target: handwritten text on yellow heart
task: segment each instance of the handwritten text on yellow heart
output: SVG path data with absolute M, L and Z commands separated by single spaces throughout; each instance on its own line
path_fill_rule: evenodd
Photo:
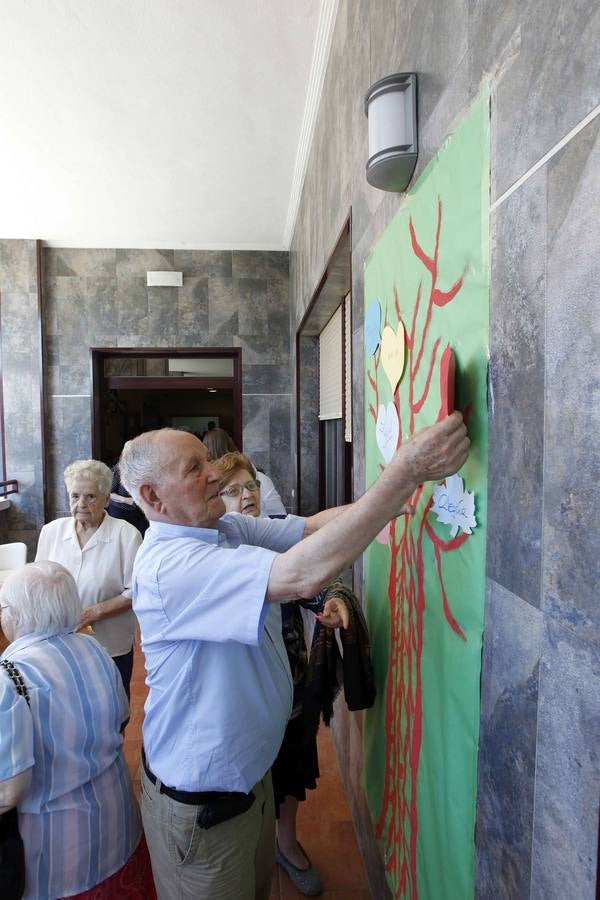
M 391 387 L 392 393 L 394 393 L 403 373 L 405 358 L 405 330 L 402 322 L 399 322 L 397 334 L 389 324 L 383 328 L 381 339 L 381 362 Z

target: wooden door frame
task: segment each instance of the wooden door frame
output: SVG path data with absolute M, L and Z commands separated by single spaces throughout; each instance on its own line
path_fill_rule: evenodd
M 209 378 L 202 376 L 195 377 L 161 376 L 110 376 L 107 380 L 112 388 L 153 390 L 160 389 L 185 390 L 200 389 L 216 385 L 231 388 L 233 392 L 234 416 L 234 426 L 232 438 L 241 451 L 243 446 L 242 399 L 242 349 L 235 347 L 216 348 L 194 347 L 92 347 L 90 352 L 91 410 L 91 446 L 93 458 L 101 458 L 102 451 L 101 440 L 101 417 L 100 388 L 105 378 L 103 369 L 104 359 L 111 357 L 133 358 L 137 357 L 202 358 L 227 357 L 233 359 L 233 376 L 225 378 L 221 377 Z

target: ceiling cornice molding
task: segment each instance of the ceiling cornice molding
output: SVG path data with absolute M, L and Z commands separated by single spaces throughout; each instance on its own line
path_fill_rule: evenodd
M 288 248 L 280 244 L 271 243 L 213 242 L 205 242 L 196 244 L 177 242 L 171 242 L 167 244 L 164 240 L 151 242 L 136 242 L 135 244 L 118 242 L 106 243 L 108 242 L 96 243 L 42 240 L 42 246 L 53 249 L 71 249 L 92 250 L 96 249 L 125 250 L 163 250 L 218 251 L 288 252 Z
M 288 249 L 293 235 L 299 208 L 314 131 L 316 120 L 321 98 L 326 69 L 331 48 L 331 44 L 337 13 L 339 0 L 323 0 L 319 18 L 304 111 L 296 157 L 287 216 L 283 236 L 283 246 Z

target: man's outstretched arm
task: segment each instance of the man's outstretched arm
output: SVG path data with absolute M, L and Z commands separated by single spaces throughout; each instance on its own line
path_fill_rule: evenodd
M 444 420 L 418 433 L 398 449 L 389 464 L 376 481 L 363 496 L 351 505 L 324 511 L 307 520 L 306 537 L 291 549 L 277 557 L 272 566 L 267 595 L 269 601 L 313 596 L 358 557 L 386 524 L 401 513 L 406 503 L 418 485 L 426 481 L 437 481 L 459 470 L 467 458 L 470 442 L 460 413 L 456 412 Z

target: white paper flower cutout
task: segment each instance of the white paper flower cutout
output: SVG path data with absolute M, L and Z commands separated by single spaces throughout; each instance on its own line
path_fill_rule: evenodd
M 445 479 L 445 485 L 435 485 L 433 492 L 433 500 L 432 511 L 437 514 L 437 520 L 443 524 L 451 526 L 450 538 L 456 537 L 459 527 L 465 534 L 470 534 L 477 525 L 475 514 L 474 493 L 464 490 L 464 484 L 460 475 L 456 474 Z

